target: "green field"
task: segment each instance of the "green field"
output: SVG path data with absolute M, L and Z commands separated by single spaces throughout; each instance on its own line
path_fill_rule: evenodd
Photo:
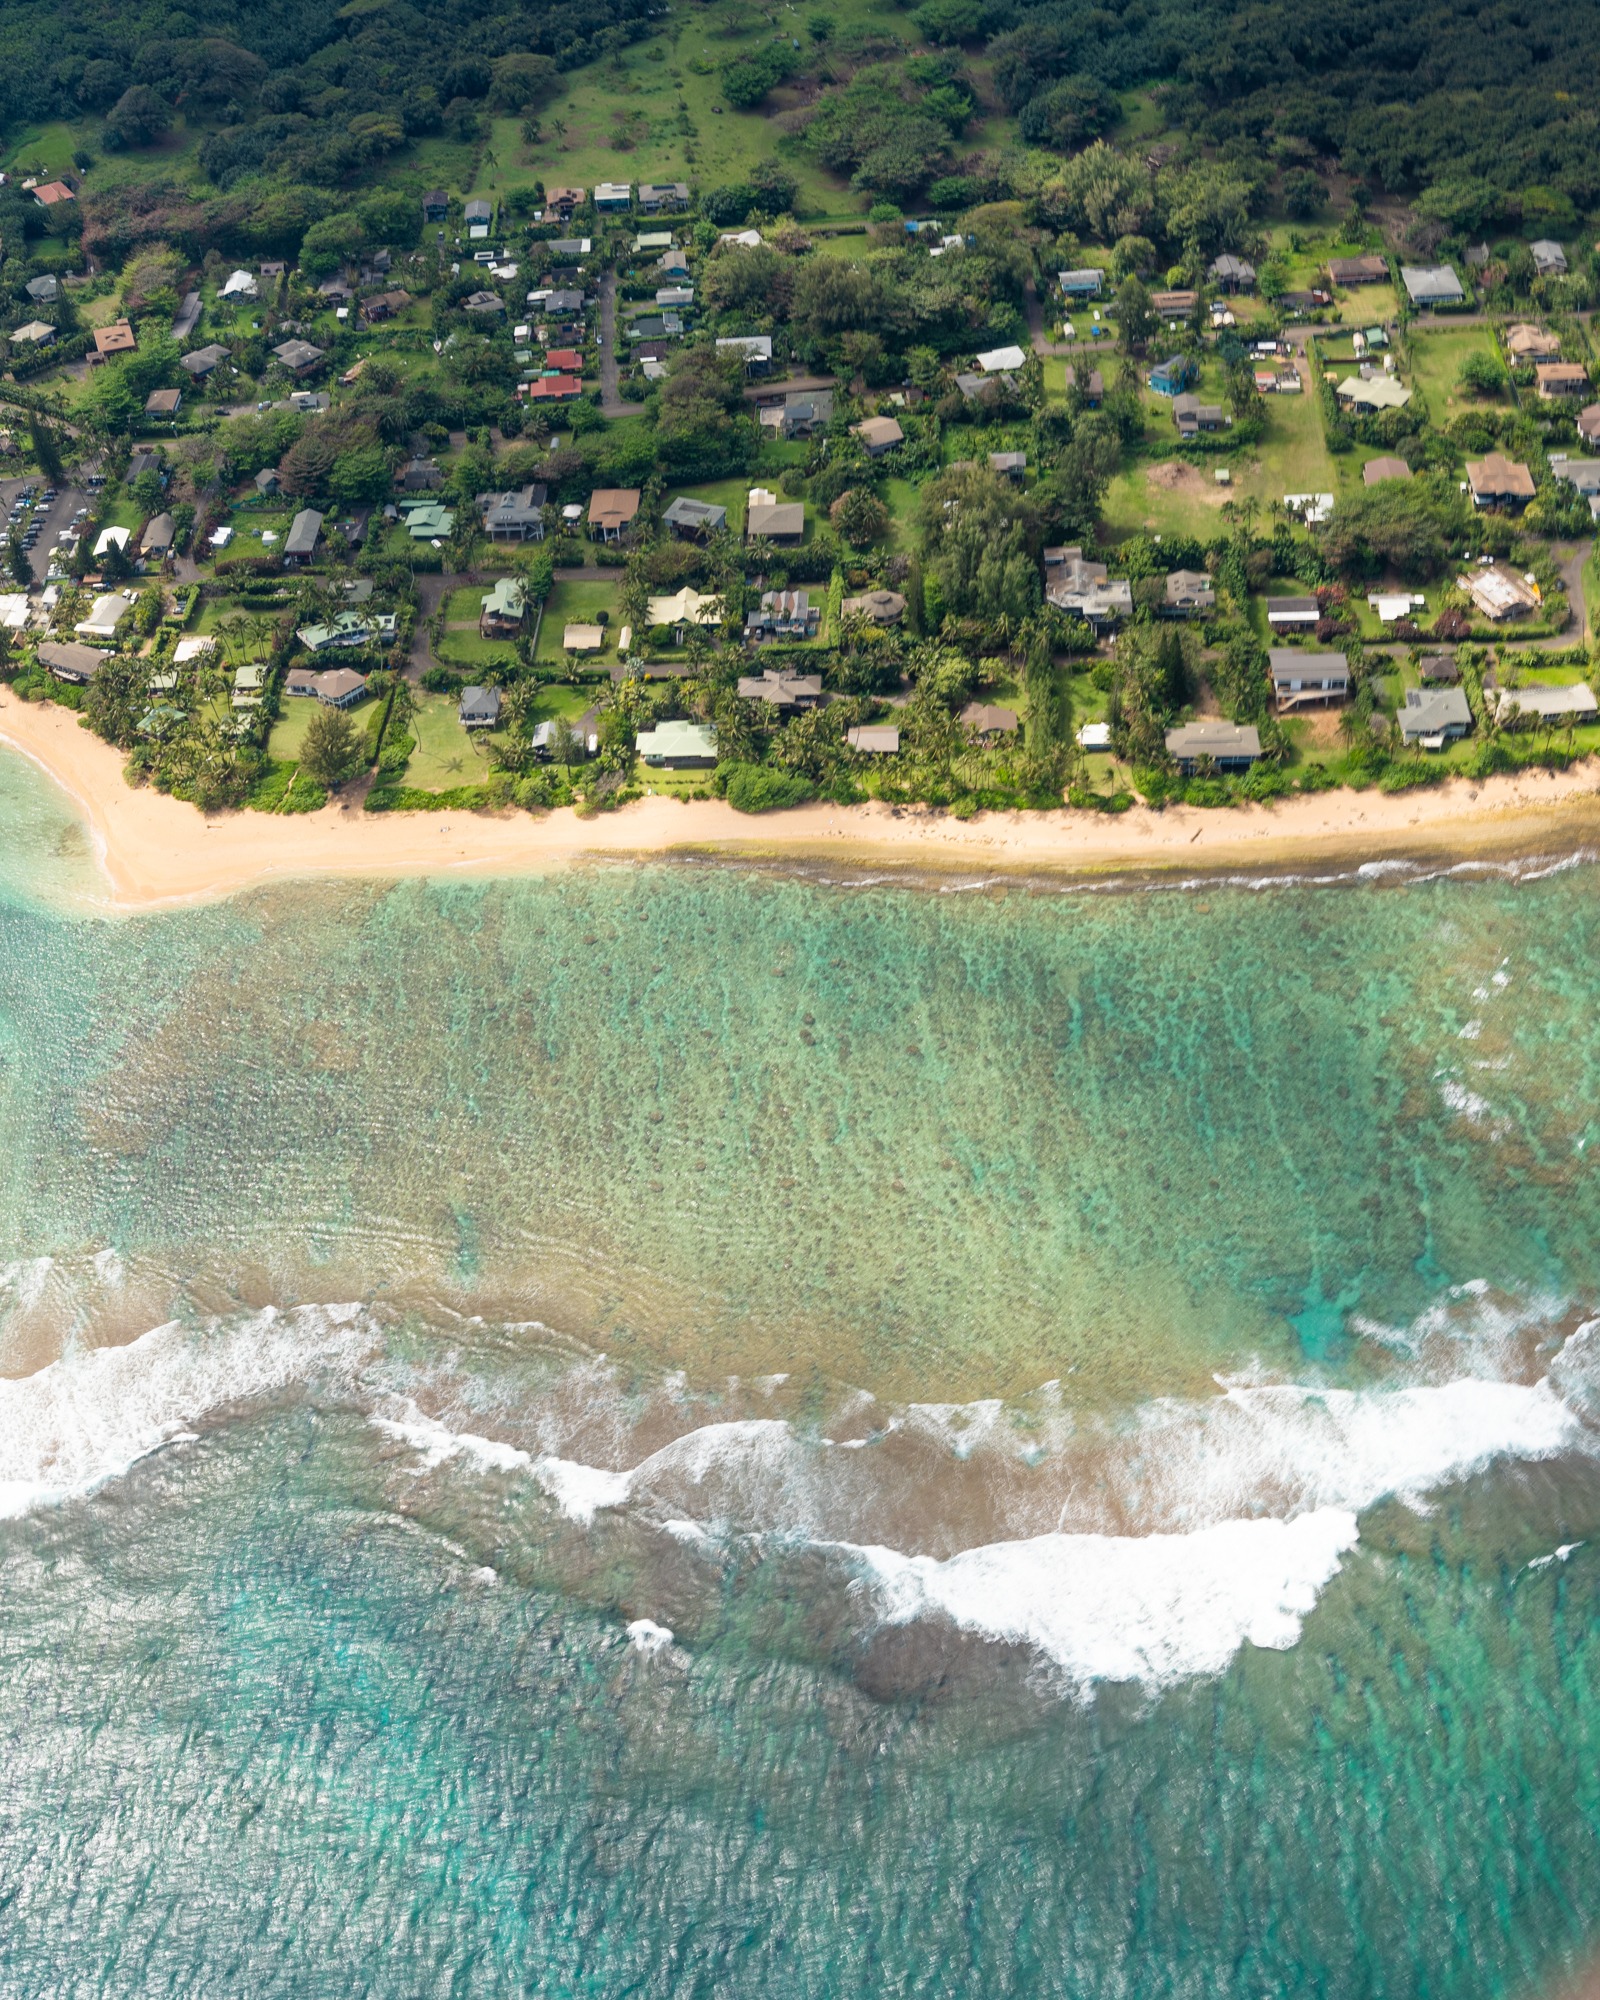
M 1448 422 L 1464 411 L 1504 405 L 1505 398 L 1489 399 L 1462 393 L 1457 386 L 1461 369 L 1470 356 L 1483 355 L 1503 366 L 1495 344 L 1492 329 L 1484 326 L 1458 327 L 1413 325 L 1406 338 L 1411 380 L 1427 399 L 1430 420 L 1437 426 Z
M 1193 460 L 1175 459 L 1126 467 L 1111 480 L 1104 506 L 1104 537 L 1114 543 L 1142 530 L 1212 538 L 1225 531 L 1220 511 L 1229 501 L 1256 500 L 1264 509 L 1290 492 L 1338 492 L 1360 478 L 1347 459 L 1337 464 L 1327 451 L 1315 398 L 1304 392 L 1298 396 L 1266 397 L 1268 432 L 1257 449 L 1230 460 L 1211 454 Z M 1218 486 L 1213 472 L 1221 464 L 1231 465 L 1231 484 Z M 1151 398 L 1165 407 L 1170 437 L 1170 400 Z

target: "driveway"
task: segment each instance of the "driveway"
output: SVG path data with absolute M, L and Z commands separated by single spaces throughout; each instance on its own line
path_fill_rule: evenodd
M 480 580 L 474 573 L 455 574 L 423 573 L 415 578 L 417 609 L 405 671 L 407 680 L 419 682 L 422 674 L 436 663 L 430 644 L 429 629 L 432 619 L 453 589 Z

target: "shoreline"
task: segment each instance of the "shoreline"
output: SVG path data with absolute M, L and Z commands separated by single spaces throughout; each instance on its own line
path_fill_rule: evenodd
M 19 699 L 0 688 L 0 745 L 26 757 L 64 792 L 87 827 L 108 895 L 97 906 L 126 913 L 207 901 L 266 883 L 345 876 L 379 878 L 536 872 L 586 858 L 715 858 L 889 867 L 924 873 L 1093 877 L 1289 873 L 1306 866 L 1400 860 L 1469 862 L 1566 855 L 1600 840 L 1600 758 L 1561 773 L 1539 770 L 1475 781 L 1459 778 L 1420 792 L 1393 796 L 1345 789 L 1243 808 L 1139 807 L 1114 817 L 1075 812 L 985 814 L 966 822 L 931 809 L 816 804 L 750 819 L 721 802 L 652 797 L 585 820 L 569 807 L 544 814 L 443 812 L 376 815 L 337 801 L 313 814 L 282 817 L 239 810 L 208 819 L 182 801 L 125 784 L 122 755 L 81 727 L 74 711 Z

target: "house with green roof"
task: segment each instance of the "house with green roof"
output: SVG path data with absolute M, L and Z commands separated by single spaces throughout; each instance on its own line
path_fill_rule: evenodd
M 714 726 L 683 720 L 669 720 L 658 724 L 654 729 L 639 732 L 636 752 L 647 766 L 676 769 L 713 768 L 717 761 L 717 736 Z
M 497 580 L 491 591 L 483 597 L 479 623 L 480 636 L 487 638 L 514 638 L 521 631 L 526 613 L 526 596 L 522 581 L 508 575 Z
M 455 513 L 436 502 L 428 501 L 411 508 L 407 514 L 406 525 L 408 532 L 413 539 L 447 538 L 454 529 Z

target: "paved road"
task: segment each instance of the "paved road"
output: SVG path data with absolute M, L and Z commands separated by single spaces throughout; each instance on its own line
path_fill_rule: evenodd
M 764 378 L 747 385 L 743 392 L 746 398 L 756 400 L 770 394 L 804 393 L 837 388 L 838 377 L 830 374 L 800 374 L 780 379 Z

